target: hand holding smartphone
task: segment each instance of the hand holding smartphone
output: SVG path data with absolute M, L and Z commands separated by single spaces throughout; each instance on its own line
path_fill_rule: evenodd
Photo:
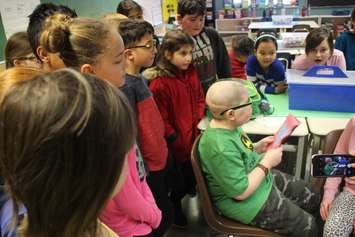
M 352 168 L 350 164 L 355 163 L 355 157 L 347 154 L 324 154 L 320 155 L 312 155 L 312 176 L 317 177 L 344 177 L 355 176 L 355 168 Z

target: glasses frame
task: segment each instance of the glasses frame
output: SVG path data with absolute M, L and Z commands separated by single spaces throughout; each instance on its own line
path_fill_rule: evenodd
M 138 45 L 126 48 L 127 49 L 142 48 L 148 49 L 150 50 L 157 46 L 157 42 L 154 38 L 152 41 L 154 43 L 150 44 L 150 42 L 144 45 Z
M 220 116 L 224 116 L 222 115 L 227 112 L 229 110 L 235 110 L 248 106 L 252 104 L 252 100 L 249 98 L 248 102 L 244 104 L 243 104 L 230 108 L 227 109 L 222 111 L 220 114 Z
M 15 60 L 22 60 L 20 61 L 29 60 L 33 60 L 37 59 L 36 56 L 25 56 L 21 57 L 16 57 L 12 59 Z

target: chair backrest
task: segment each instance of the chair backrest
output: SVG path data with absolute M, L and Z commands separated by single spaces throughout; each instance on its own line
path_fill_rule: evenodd
M 278 59 L 283 65 L 285 70 L 285 72 L 288 68 L 289 63 L 287 59 L 283 58 L 278 58 Z
M 340 137 L 343 131 L 343 129 L 337 129 L 339 130 L 334 130 L 328 133 L 325 138 L 324 143 L 323 154 L 330 154 L 334 152 L 335 148 Z
M 265 237 L 282 237 L 279 234 L 264 230 L 260 228 L 247 225 L 238 222 L 222 216 L 223 215 L 218 214 L 215 208 L 212 203 L 203 174 L 201 169 L 200 160 L 198 149 L 201 133 L 196 139 L 193 145 L 191 156 L 191 160 L 192 166 L 196 179 L 198 189 L 199 193 L 200 204 L 206 221 L 209 226 L 216 231 L 221 233 L 232 234 L 237 234 L 242 236 Z
M 291 68 L 292 56 L 290 53 L 286 52 L 278 52 L 276 56 L 281 63 L 285 66 L 285 70 Z
M 214 226 L 214 220 L 216 216 L 212 202 L 210 198 L 205 180 L 201 170 L 199 153 L 198 151 L 198 147 L 201 135 L 199 135 L 195 141 L 193 146 L 192 151 L 191 161 L 193 170 L 195 175 L 198 188 L 199 192 L 199 197 L 201 201 L 201 204 L 206 221 L 210 226 Z
M 305 24 L 297 24 L 299 25 L 295 25 L 292 27 L 292 31 L 295 32 L 310 32 L 311 29 L 309 25 Z

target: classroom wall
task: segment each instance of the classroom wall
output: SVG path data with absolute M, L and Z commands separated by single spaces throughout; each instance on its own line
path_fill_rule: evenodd
M 333 10 L 352 10 L 351 8 L 333 7 L 314 7 L 310 9 L 310 15 L 331 15 Z M 286 14 L 292 15 L 296 15 L 297 10 L 300 14 L 302 8 L 305 4 L 305 1 L 307 0 L 298 0 L 299 4 L 298 9 L 295 7 L 290 8 L 286 8 Z M 223 1 L 224 0 L 216 0 L 216 11 L 223 9 L 224 6 Z M 257 9 L 257 16 L 262 16 L 263 10 L 264 9 Z M 279 14 L 280 14 L 281 10 L 280 9 L 276 9 L 276 13 Z M 218 14 L 219 13 L 215 14 L 218 15 Z
M 117 5 L 121 0 L 61 0 L 41 0 L 42 3 L 52 2 L 56 4 L 61 4 L 66 5 L 71 8 L 76 10 L 77 14 L 80 16 L 97 18 L 104 14 L 108 12 L 115 12 Z M 310 12 L 312 16 L 313 15 L 330 15 L 333 10 L 343 10 L 349 8 L 337 8 L 331 7 L 333 8 L 312 8 Z M 0 57 L 0 61 L 4 60 L 3 59 L 3 50 L 6 42 L 6 38 L 4 32 L 2 21 L 0 19 L 0 50 L 1 52 Z M 223 9 L 223 0 L 216 0 L 216 11 Z M 296 9 L 292 8 L 287 10 L 287 14 L 295 15 Z M 300 10 L 303 6 L 305 0 L 299 0 Z M 259 9 L 256 15 L 261 16 L 263 11 Z
M 51 3 L 66 5 L 71 8 L 76 10 L 78 15 L 84 17 L 89 17 L 98 18 L 105 13 L 110 12 L 116 12 L 117 4 L 122 0 L 65 0 L 41 0 L 40 3 L 44 3 L 53 2 Z M 6 39 L 3 26 L 1 19 L 0 20 L 0 61 L 4 60 L 3 52 L 6 43 Z
M 41 0 L 41 2 L 52 2 L 56 4 L 60 4 L 65 5 L 73 9 L 75 9 L 78 15 L 84 17 L 89 17 L 98 18 L 104 14 L 110 12 L 116 12 L 116 10 L 118 3 L 122 0 L 67 0 L 50 0 L 52 1 L 45 0 Z

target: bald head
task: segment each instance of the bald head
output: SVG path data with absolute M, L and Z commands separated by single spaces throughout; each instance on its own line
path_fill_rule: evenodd
M 243 99 L 248 92 L 246 88 L 241 84 L 235 81 L 218 81 L 211 86 L 208 90 L 206 96 L 206 103 L 212 115 L 216 119 L 220 119 L 221 117 L 219 114 L 226 109 L 240 105 L 243 101 Z

